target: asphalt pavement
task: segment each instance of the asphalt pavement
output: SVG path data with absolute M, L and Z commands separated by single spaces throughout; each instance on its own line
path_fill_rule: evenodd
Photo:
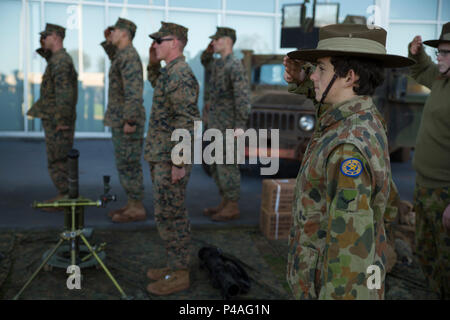
M 22 230 L 35 229 L 62 228 L 64 224 L 64 218 L 62 213 L 50 213 L 35 209 L 31 206 L 34 201 L 41 201 L 54 197 L 57 193 L 48 174 L 44 139 L 2 138 L 0 142 L 0 229 L 13 229 Z M 79 166 L 79 194 L 84 197 L 96 201 L 103 192 L 103 175 L 111 175 L 111 193 L 117 195 L 118 201 L 109 203 L 107 208 L 85 207 L 85 227 L 100 228 L 143 228 L 154 227 L 152 187 L 148 162 L 142 161 L 144 175 L 145 197 L 143 202 L 148 214 L 147 221 L 119 224 L 111 222 L 107 215 L 109 210 L 121 207 L 126 203 L 126 196 L 120 184 L 115 165 L 112 142 L 108 139 L 75 139 L 74 147 L 80 151 Z M 203 170 L 202 165 L 194 165 L 188 186 L 186 204 L 193 227 L 258 226 L 261 201 L 262 180 L 269 177 L 259 175 L 254 172 L 244 172 L 241 176 L 241 198 L 239 203 L 241 212 L 241 219 L 227 222 L 214 222 L 203 215 L 203 208 L 217 205 L 220 201 L 219 193 L 213 181 Z M 410 161 L 403 163 L 392 163 L 393 178 L 397 185 L 402 199 L 412 201 L 414 187 L 415 175 Z

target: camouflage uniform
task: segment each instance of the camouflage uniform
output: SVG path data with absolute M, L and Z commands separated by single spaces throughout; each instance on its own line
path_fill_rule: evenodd
M 343 103 L 331 106 L 319 115 L 318 124 L 303 160 L 297 179 L 293 209 L 294 222 L 289 239 L 288 266 L 288 281 L 295 296 L 299 299 L 384 299 L 385 258 L 386 239 L 384 223 L 385 213 L 390 190 L 390 166 L 385 127 L 382 118 L 369 96 L 358 96 Z M 367 269 L 371 265 L 377 265 L 381 271 L 381 289 L 369 290 L 366 285 Z M 352 163 L 360 166 L 360 176 L 350 177 L 343 174 L 345 163 L 351 159 L 358 159 Z
M 218 59 L 213 59 L 213 54 L 205 50 L 202 54 L 201 61 L 205 68 L 210 80 L 208 88 L 209 92 L 205 93 L 207 97 L 207 102 L 210 106 L 208 117 L 208 129 L 219 129 L 225 139 L 225 129 L 233 129 L 240 128 L 245 129 L 250 110 L 250 90 L 247 75 L 241 61 L 230 54 L 224 58 Z M 236 161 L 232 164 L 225 164 L 226 154 L 226 147 L 224 142 L 223 149 L 223 164 L 212 164 L 210 171 L 222 197 L 229 201 L 238 201 L 240 196 L 240 174 L 239 167 Z M 210 38 L 216 38 L 222 36 L 230 36 L 235 42 L 235 36 L 227 33 L 228 28 L 218 28 L 217 33 Z M 234 154 L 237 155 L 236 148 Z
M 437 65 L 433 63 L 422 47 L 417 55 L 412 55 L 408 47 L 409 56 L 417 61 L 417 64 L 410 68 L 412 77 L 421 84 L 430 88 L 431 92 L 424 107 L 421 125 L 419 129 L 413 163 L 414 168 L 417 172 L 414 196 L 414 207 L 416 214 L 416 251 L 424 273 L 430 284 L 431 288 L 445 299 L 450 299 L 450 232 L 445 229 L 442 222 L 442 216 L 446 207 L 450 205 L 450 139 L 448 135 L 450 124 L 450 79 L 440 76 Z M 436 47 L 432 40 L 423 43 Z M 450 23 L 446 23 L 446 29 L 450 31 Z M 448 31 L 447 36 L 450 40 L 450 34 Z
M 43 76 L 40 91 L 40 97 L 33 105 L 27 113 L 27 115 L 41 119 L 44 130 L 47 152 L 49 174 L 54 184 L 58 190 L 59 194 L 68 194 L 68 177 L 67 156 L 68 152 L 72 149 L 74 136 L 78 87 L 77 78 L 77 72 L 75 71 L 72 59 L 64 48 L 52 54 L 47 50 L 39 49 L 36 51 L 46 59 L 48 63 Z M 64 28 L 47 23 L 46 30 L 40 34 L 58 32 L 64 37 L 65 33 Z M 68 126 L 69 130 L 63 130 L 55 131 L 58 125 Z
M 143 106 L 143 72 L 141 60 L 135 48 L 131 44 L 121 50 L 110 44 L 105 41 L 101 44 L 111 61 L 111 65 L 109 73 L 109 82 L 108 107 L 105 115 L 104 126 L 110 126 L 112 131 L 112 139 L 114 147 L 116 164 L 118 171 L 121 184 L 126 192 L 128 199 L 137 200 L 142 200 L 144 188 L 141 161 L 145 120 L 145 110 Z M 133 37 L 136 27 L 131 21 L 119 18 L 115 26 L 117 28 L 124 28 L 130 30 Z M 127 123 L 136 123 L 136 132 L 129 134 L 123 133 L 123 127 Z
M 356 95 L 345 101 L 318 108 L 317 115 L 318 120 L 311 140 L 306 151 L 297 177 L 293 207 L 293 224 L 289 238 L 287 279 L 296 299 L 384 299 L 384 290 L 387 260 L 387 241 L 384 221 L 397 211 L 391 210 L 389 201 L 396 201 L 397 195 L 391 195 L 392 180 L 385 122 L 369 96 Z M 369 28 L 364 25 L 335 24 L 320 28 L 317 48 L 300 50 L 287 53 L 290 59 L 316 61 L 320 58 L 337 56 L 375 59 L 381 67 L 404 67 L 413 64 L 412 60 L 404 57 L 386 54 L 385 46 L 387 33 L 383 28 Z M 336 71 L 321 96 L 322 103 L 328 91 L 339 76 Z M 316 75 L 319 81 L 323 80 L 321 70 Z M 374 276 L 378 281 L 372 282 Z M 369 283 L 375 287 L 369 288 Z
M 154 89 L 152 106 L 144 152 L 144 159 L 149 162 L 151 174 L 155 213 L 155 219 L 159 234 L 165 242 L 167 257 L 167 266 L 171 269 L 186 269 L 189 265 L 190 237 L 190 223 L 187 210 L 184 203 L 187 184 L 189 180 L 192 164 L 183 163 L 187 175 L 175 184 L 171 184 L 171 172 L 172 168 L 171 153 L 172 149 L 178 142 L 170 140 L 174 129 L 186 129 L 194 137 L 194 121 L 198 121 L 200 117 L 197 105 L 199 90 L 199 85 L 190 67 L 185 61 L 185 57 L 181 56 L 169 62 L 163 69 L 160 64 L 149 64 L 148 69 L 148 79 Z M 176 35 L 179 39 L 184 37 L 187 42 L 187 29 L 179 25 L 163 22 L 160 31 L 149 36 L 157 38 L 167 35 Z

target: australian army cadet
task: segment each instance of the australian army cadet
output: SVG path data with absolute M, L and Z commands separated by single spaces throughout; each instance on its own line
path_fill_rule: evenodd
M 391 172 L 385 125 L 381 116 L 371 98 L 375 89 L 383 80 L 383 67 L 399 67 L 413 65 L 413 61 L 407 58 L 385 54 L 386 31 L 381 28 L 370 29 L 363 25 L 342 25 L 323 26 L 319 32 L 319 42 L 316 49 L 289 52 L 289 67 L 307 60 L 316 64 L 314 72 L 300 74 L 297 68 L 286 68 L 285 80 L 299 86 L 309 78 L 313 81 L 315 97 L 318 102 L 317 116 L 318 121 L 314 134 L 303 159 L 301 168 L 297 177 L 293 210 L 294 221 L 289 240 L 287 279 L 296 299 L 383 299 L 386 258 L 386 238 L 384 222 L 391 190 Z M 373 272 L 378 276 L 368 285 L 368 278 Z
M 432 288 L 443 299 L 450 299 L 450 23 L 448 22 L 443 26 L 440 38 L 423 42 L 423 44 L 436 48 L 437 64 L 433 63 L 430 58 L 425 52 L 420 35 L 415 37 L 409 47 L 409 57 L 418 62 L 411 69 L 412 77 L 420 83 L 430 88 L 431 92 L 425 104 L 418 134 L 413 164 L 417 174 L 414 201 L 416 216 L 416 249 L 422 269 Z

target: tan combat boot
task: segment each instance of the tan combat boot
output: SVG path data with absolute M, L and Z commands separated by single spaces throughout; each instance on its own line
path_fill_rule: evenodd
M 66 197 L 68 195 L 66 194 L 58 194 L 57 196 L 48 200 L 45 200 L 44 203 L 51 203 L 62 199 Z M 64 211 L 63 207 L 48 207 L 46 208 L 42 208 L 43 211 L 50 212 L 55 212 Z
M 230 201 L 226 203 L 226 205 L 219 212 L 212 216 L 212 220 L 215 221 L 227 221 L 237 219 L 240 217 L 240 213 L 237 201 Z
M 126 210 L 124 211 L 120 214 L 115 214 L 112 218 L 112 222 L 124 223 L 128 222 L 141 221 L 146 219 L 146 212 L 141 200 L 129 200 Z
M 148 285 L 147 287 L 147 291 L 153 294 L 158 295 L 167 295 L 171 294 L 188 289 L 190 285 L 189 272 L 188 268 L 181 270 L 173 271 L 166 275 L 161 279 L 155 282 Z
M 128 207 L 128 202 L 124 207 L 114 210 L 110 211 L 108 214 L 108 215 L 111 219 L 114 215 L 119 214 L 119 215 L 123 213 Z
M 165 277 L 171 271 L 170 268 L 166 267 L 162 267 L 164 268 L 160 268 L 148 269 L 148 270 L 146 274 L 149 279 L 154 280 L 159 280 Z
M 205 208 L 203 213 L 204 213 L 205 216 L 211 216 L 215 214 L 221 210 L 223 208 L 224 208 L 227 202 L 225 198 L 222 198 L 222 199 L 219 205 L 216 207 Z

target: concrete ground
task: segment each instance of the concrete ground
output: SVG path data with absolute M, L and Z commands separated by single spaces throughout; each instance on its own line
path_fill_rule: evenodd
M 29 229 L 62 228 L 64 221 L 62 213 L 49 213 L 34 209 L 30 205 L 35 201 L 41 201 L 51 198 L 56 195 L 56 190 L 52 183 L 48 173 L 44 139 L 24 139 L 2 138 L 0 142 L 0 229 Z M 108 204 L 108 208 L 87 207 L 85 211 L 85 226 L 96 228 L 139 228 L 154 227 L 154 223 L 150 173 L 148 163 L 142 160 L 144 175 L 145 194 L 144 205 L 149 214 L 147 221 L 122 224 L 116 224 L 111 222 L 107 215 L 109 210 L 123 206 L 126 201 L 125 193 L 120 185 L 114 160 L 112 142 L 107 139 L 98 140 L 76 139 L 73 147 L 80 151 L 79 166 L 79 194 L 84 197 L 95 201 L 103 192 L 103 175 L 111 175 L 111 193 L 117 195 L 119 201 Z M 188 187 L 186 203 L 192 226 L 258 226 L 261 200 L 262 177 L 255 174 L 244 173 L 241 178 L 241 198 L 240 203 L 241 219 L 224 223 L 213 222 L 202 214 L 203 208 L 209 206 L 214 206 L 220 202 L 219 193 L 212 179 L 207 176 L 200 165 L 195 165 L 193 169 Z M 392 163 L 393 177 L 398 187 L 402 199 L 412 201 L 415 177 L 411 161 L 404 163 Z

